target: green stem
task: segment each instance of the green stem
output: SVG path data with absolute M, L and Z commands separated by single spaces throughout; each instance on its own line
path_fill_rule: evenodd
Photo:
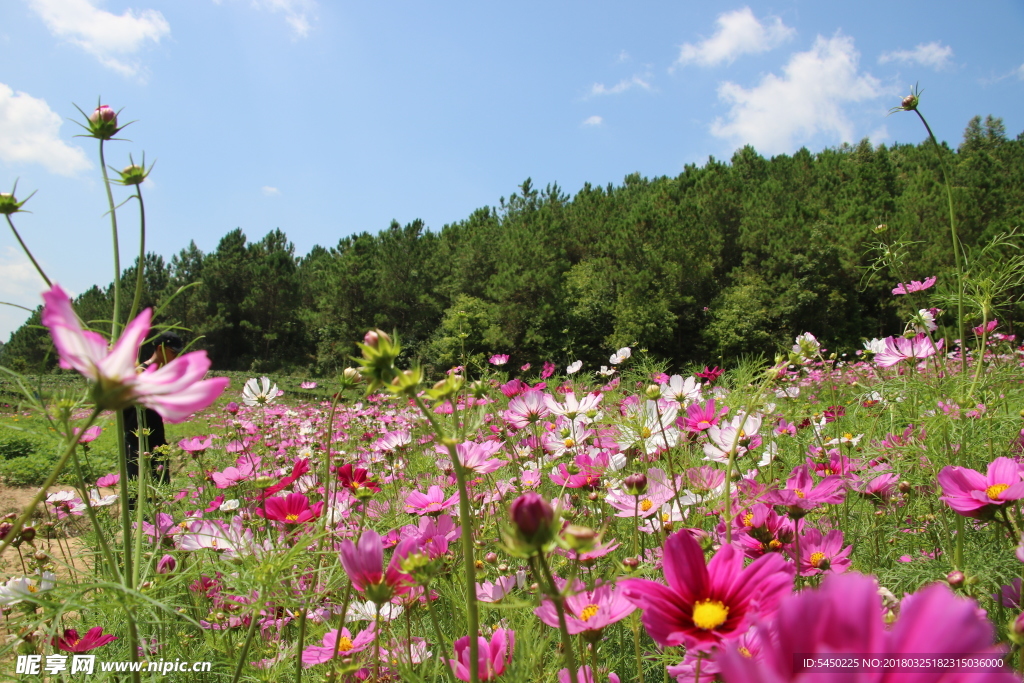
M 25 253 L 31 261 L 33 265 L 48 287 L 52 288 L 51 282 L 42 269 L 20 236 L 8 214 L 6 217 L 7 221 L 11 229 L 22 248 Z
M 125 428 L 123 411 L 118 409 L 115 413 L 115 435 L 118 447 L 119 485 L 122 539 L 123 569 L 125 577 L 133 576 L 132 565 L 132 547 L 131 543 L 132 535 L 131 516 L 128 504 L 129 496 L 129 486 L 127 470 L 127 453 L 124 430 Z
M 296 647 L 296 660 L 295 683 L 301 683 L 303 668 L 302 653 L 306 631 L 307 617 L 307 610 L 303 609 L 300 616 L 298 637 Z
M 120 321 L 120 276 L 121 278 L 119 251 L 119 243 L 115 204 L 105 161 L 104 146 L 104 140 L 100 139 L 99 153 L 100 157 L 100 164 L 105 188 L 107 196 L 112 227 L 114 267 L 114 296 L 111 335 L 111 341 L 117 340 L 120 335 L 119 329 Z
M 146 228 L 145 211 L 141 191 L 141 185 L 136 185 L 136 198 L 138 199 L 140 210 L 140 251 L 137 269 L 135 291 L 132 306 L 127 319 L 132 321 L 137 313 L 141 302 L 145 268 L 145 244 Z
M 966 331 L 963 307 L 965 288 L 962 249 L 958 236 L 952 190 L 952 186 L 946 164 L 942 154 L 942 150 L 929 125 L 919 110 L 914 109 L 925 127 L 934 146 L 943 177 L 946 190 L 954 257 L 957 271 L 958 285 L 957 311 L 958 317 L 958 327 L 960 340 L 961 372 L 966 376 L 967 369 L 966 346 Z
M 536 555 L 548 586 L 548 593 L 555 606 L 558 617 L 565 664 L 569 673 L 570 683 L 578 683 L 576 660 L 572 642 L 567 629 L 564 607 L 564 596 L 558 589 L 543 552 Z
M 232 683 L 238 683 L 248 655 L 255 633 L 259 620 L 260 612 L 266 603 L 264 599 L 252 613 L 251 621 L 247 632 L 246 639 L 243 645 L 241 652 L 239 653 L 232 679 Z M 262 596 L 266 594 L 267 589 L 264 585 L 260 591 Z M 299 661 L 301 666 L 301 655 Z
M 459 459 L 455 444 L 451 439 L 446 437 L 430 410 L 426 406 L 418 394 L 413 394 L 413 398 L 418 408 L 427 419 L 440 442 L 446 445 L 455 472 L 459 494 L 459 509 L 462 541 L 464 556 L 467 615 L 469 636 L 470 656 L 469 666 L 471 683 L 479 683 L 478 639 L 479 620 L 476 590 L 474 551 L 472 533 L 473 520 L 470 508 L 465 471 Z M 453 413 L 457 412 L 453 405 Z

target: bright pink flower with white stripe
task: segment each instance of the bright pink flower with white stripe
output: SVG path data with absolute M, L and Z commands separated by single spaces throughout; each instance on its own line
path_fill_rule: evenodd
M 890 367 L 904 360 L 919 360 L 928 358 L 942 350 L 945 340 L 941 339 L 935 342 L 925 334 L 919 334 L 911 338 L 897 337 L 899 338 L 889 337 L 883 340 L 883 350 L 877 352 L 874 359 L 877 365 L 881 367 Z
M 510 400 L 508 410 L 501 414 L 508 424 L 517 429 L 524 429 L 537 422 L 551 412 L 545 402 L 547 395 L 541 391 L 528 390 Z
M 67 295 L 59 285 L 55 285 L 43 295 L 45 303 L 41 321 L 49 329 L 59 355 L 60 367 L 67 369 L 75 369 L 92 382 L 93 398 L 99 408 L 118 410 L 131 405 L 140 405 L 153 409 L 170 423 L 182 422 L 192 414 L 211 405 L 229 384 L 228 378 L 203 379 L 211 365 L 205 351 L 187 353 L 158 368 L 152 364 L 145 372 L 137 373 L 136 368 L 140 348 L 149 333 L 152 313 L 150 309 L 145 310 L 125 327 L 122 335 L 111 349 L 105 338 L 97 333 L 83 329 Z

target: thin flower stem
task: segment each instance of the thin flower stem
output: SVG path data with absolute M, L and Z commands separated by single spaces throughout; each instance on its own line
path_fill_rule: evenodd
M 440 626 L 433 603 L 429 598 L 429 588 L 427 584 L 423 584 L 424 595 L 427 596 L 427 602 L 428 612 L 430 617 L 437 641 L 438 651 L 442 653 L 449 651 L 442 632 Z M 454 683 L 456 679 L 454 673 L 451 668 L 450 660 L 444 656 L 439 656 L 437 659 L 444 663 L 450 682 Z M 436 676 L 436 667 L 435 669 L 435 678 Z
M 478 637 L 479 625 L 472 531 L 473 520 L 470 509 L 465 470 L 460 462 L 454 442 L 445 436 L 443 431 L 418 394 L 413 393 L 413 398 L 421 413 L 427 418 L 440 442 L 446 444 L 453 466 L 456 477 L 459 494 L 459 508 L 465 570 L 466 598 L 470 656 L 469 665 L 470 683 L 479 683 L 479 663 L 478 659 L 479 647 Z
M 564 608 L 564 596 L 558 589 L 543 552 L 539 552 L 536 557 L 547 582 L 547 591 L 555 606 L 558 618 L 565 663 L 569 673 L 570 683 L 578 683 L 576 661 L 573 645 L 568 631 Z M 572 583 L 566 583 L 567 588 Z
M 120 334 L 119 328 L 120 324 L 120 280 L 121 276 L 119 252 L 119 240 L 115 206 L 105 160 L 104 145 L 104 140 L 100 139 L 99 149 L 100 163 L 105 189 L 107 195 L 112 228 L 113 242 L 114 276 L 113 284 L 114 288 L 114 297 L 112 318 L 111 341 L 118 340 Z
M 967 367 L 966 342 L 966 330 L 963 306 L 965 290 L 965 276 L 963 262 L 962 248 L 958 236 L 952 190 L 951 180 L 942 154 L 942 150 L 928 123 L 919 110 L 915 106 L 914 110 L 925 127 L 934 146 L 943 177 L 946 190 L 949 211 L 952 242 L 955 263 L 957 271 L 958 285 L 957 310 L 960 342 L 961 371 L 966 377 Z
M 8 214 L 6 216 L 7 222 L 26 255 L 27 255 L 31 262 L 48 287 L 52 288 L 51 282 L 42 269 L 20 236 Z
M 307 617 L 308 609 L 303 609 L 300 616 L 298 637 L 296 647 L 296 660 L 295 683 L 301 683 L 303 669 L 302 652 L 306 633 Z
M 259 616 L 260 612 L 266 603 L 265 599 L 260 602 L 257 609 L 254 610 L 243 646 L 241 652 L 239 653 L 232 679 L 232 683 L 238 683 L 247 658 L 249 650 L 253 641 L 256 629 L 260 621 Z M 264 586 L 260 592 L 262 596 L 266 594 L 266 587 Z
M 136 185 L 136 197 L 139 203 L 140 213 L 140 250 L 136 276 L 136 283 L 132 306 L 128 315 L 127 320 L 132 320 L 137 313 L 141 302 L 145 268 L 145 245 L 146 229 L 145 210 L 141 190 L 141 185 Z
M 645 681 L 643 662 L 641 653 L 640 642 L 640 626 L 638 613 L 634 612 L 631 616 L 631 624 L 633 632 L 634 650 L 636 660 L 639 683 L 644 683 Z

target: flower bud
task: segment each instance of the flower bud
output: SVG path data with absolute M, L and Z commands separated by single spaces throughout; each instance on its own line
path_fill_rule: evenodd
M 156 572 L 158 574 L 169 574 L 174 572 L 177 566 L 177 562 L 174 556 L 166 553 L 157 563 Z
M 142 183 L 149 174 L 149 170 L 142 166 L 132 163 L 119 172 L 121 185 L 138 185 Z
M 0 192 L 0 214 L 8 215 L 19 212 L 23 204 L 28 201 L 28 198 L 20 202 L 17 201 L 12 189 L 11 193 Z
M 919 103 L 919 98 L 915 95 L 911 94 L 902 99 L 901 106 L 902 110 L 911 111 L 916 110 Z
M 638 559 L 634 557 L 628 557 L 622 560 L 622 564 L 625 569 L 630 572 L 634 571 L 638 568 L 640 563 Z
M 493 564 L 497 562 L 498 558 L 497 554 L 493 552 L 490 552 L 485 555 L 484 560 L 486 562 L 489 564 Z
M 22 530 L 20 536 L 20 540 L 24 542 L 31 543 L 33 542 L 36 536 L 36 528 L 29 526 L 25 526 Z
M 88 125 L 84 126 L 91 136 L 101 140 L 109 140 L 119 132 L 117 114 L 112 108 L 107 105 L 100 105 L 94 112 L 87 117 Z
M 232 401 L 228 403 L 225 407 L 225 411 L 232 415 L 236 415 L 239 411 L 240 407 L 237 403 Z
M 1008 634 L 1009 638 L 1014 644 L 1019 646 L 1024 645 L 1024 613 L 1020 614 L 1008 624 Z
M 553 527 L 554 517 L 554 509 L 541 495 L 531 492 L 522 495 L 513 502 L 510 508 L 510 516 L 518 538 L 521 542 L 533 550 L 539 550 L 553 539 L 554 531 Z
M 963 572 L 959 570 L 955 570 L 948 573 L 946 577 L 946 581 L 950 586 L 955 588 L 961 586 L 965 580 L 965 576 Z
M 623 485 L 626 491 L 629 495 L 638 496 L 642 494 L 646 491 L 648 484 L 648 480 L 645 474 L 641 473 L 637 473 L 626 476 L 623 481 Z
M 600 541 L 600 534 L 591 528 L 580 525 L 570 524 L 564 529 L 563 536 L 564 545 L 580 554 L 592 551 Z
M 900 492 L 905 494 L 910 492 L 912 490 L 912 486 L 909 481 L 904 480 L 899 482 L 898 489 Z

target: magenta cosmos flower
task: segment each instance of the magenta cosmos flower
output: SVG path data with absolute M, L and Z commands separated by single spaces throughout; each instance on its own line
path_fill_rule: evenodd
M 994 514 L 998 506 L 1006 502 L 1024 498 L 1024 485 L 1018 464 L 1009 457 L 999 457 L 989 464 L 986 475 L 968 468 L 953 466 L 944 467 L 938 475 L 938 481 L 942 488 L 944 495 L 940 498 L 954 510 L 964 516 L 980 518 L 987 518 Z
M 272 520 L 294 525 L 305 523 L 319 517 L 324 505 L 322 501 L 311 506 L 307 497 L 300 493 L 291 493 L 286 496 L 276 496 L 267 498 L 264 502 L 264 508 L 258 508 L 256 512 L 259 516 Z
M 849 568 L 850 564 L 849 556 L 852 550 L 852 546 L 843 547 L 844 536 L 840 530 L 834 529 L 823 535 L 818 529 L 809 529 L 801 538 L 800 576 L 810 576 L 819 575 L 829 571 L 833 573 L 843 573 Z
M 492 680 L 503 674 L 507 665 L 511 660 L 514 647 L 514 631 L 499 628 L 495 630 L 489 643 L 484 637 L 478 637 L 478 660 L 479 680 L 483 681 Z M 454 646 L 455 659 L 448 660 L 454 671 L 455 675 L 459 680 L 470 681 L 470 670 L 469 661 L 470 651 L 469 636 L 465 636 L 455 641 Z
M 375 632 L 375 625 L 372 623 L 354 638 L 347 628 L 342 628 L 339 635 L 339 630 L 331 630 L 323 637 L 322 646 L 310 646 L 303 650 L 302 655 L 303 668 L 308 668 L 315 665 L 328 662 L 333 658 L 336 650 L 339 659 L 363 650 L 373 643 Z
M 105 645 L 117 639 L 113 634 L 103 634 L 103 627 L 93 627 L 81 638 L 76 629 L 65 629 L 63 638 L 53 638 L 53 645 L 58 649 L 66 652 L 79 653 L 87 652 Z
M 636 608 L 622 593 L 610 584 L 601 583 L 592 590 L 581 590 L 565 599 L 565 618 L 568 632 L 573 635 L 585 632 L 599 633 L 605 627 L 621 620 L 633 612 Z M 559 621 L 555 604 L 549 599 L 544 599 L 540 607 L 535 609 L 536 616 L 544 623 L 554 628 L 559 628 Z
M 785 506 L 790 517 L 798 518 L 822 504 L 835 504 L 843 501 L 845 494 L 842 477 L 835 475 L 827 476 L 815 485 L 807 465 L 802 465 L 794 468 L 785 488 L 769 492 L 763 497 L 767 503 Z
M 148 308 L 127 325 L 118 341 L 110 349 L 106 339 L 97 333 L 82 329 L 67 294 L 57 284 L 43 294 L 45 304 L 41 321 L 49 329 L 59 355 L 60 367 L 67 369 L 75 369 L 92 382 L 94 399 L 98 407 L 114 410 L 137 404 L 153 409 L 168 422 L 177 423 L 212 404 L 228 385 L 228 378 L 203 379 L 211 365 L 205 351 L 187 353 L 160 367 L 152 366 L 142 373 L 135 372 L 140 348 L 149 332 L 152 312 Z
M 737 638 L 745 632 L 754 617 L 773 614 L 780 600 L 792 590 L 794 568 L 778 554 L 767 554 L 743 569 L 743 552 L 731 545 L 723 546 L 706 565 L 701 545 L 688 531 L 679 531 L 666 540 L 663 553 L 664 573 L 668 586 L 647 579 L 626 579 L 617 584 L 626 597 L 643 610 L 642 622 L 653 639 L 661 646 L 684 646 L 690 650 L 705 651 L 724 641 Z
M 718 659 L 724 681 L 750 683 L 835 683 L 853 681 L 860 683 L 897 683 L 904 680 L 922 683 L 1007 683 L 1018 680 L 1008 672 L 980 669 L 948 669 L 913 673 L 899 667 L 887 670 L 797 670 L 797 659 L 822 657 L 841 658 L 846 653 L 859 659 L 870 656 L 880 658 L 929 656 L 983 657 L 1002 653 L 993 643 L 994 630 L 973 601 L 956 598 L 945 584 L 935 583 L 904 599 L 899 617 L 891 630 L 886 627 L 883 607 L 876 583 L 871 577 L 850 573 L 826 577 L 820 589 L 804 591 L 783 601 L 773 619 L 758 626 L 762 644 L 761 657 L 753 659 L 736 646 L 729 647 Z
M 411 578 L 399 570 L 399 564 L 419 543 L 418 538 L 408 538 L 398 545 L 386 570 L 383 566 L 383 543 L 381 537 L 374 531 L 369 529 L 364 531 L 357 544 L 347 539 L 342 542 L 340 554 L 343 566 L 355 589 L 366 594 L 368 598 L 376 603 L 387 602 L 394 594 L 408 592 Z

